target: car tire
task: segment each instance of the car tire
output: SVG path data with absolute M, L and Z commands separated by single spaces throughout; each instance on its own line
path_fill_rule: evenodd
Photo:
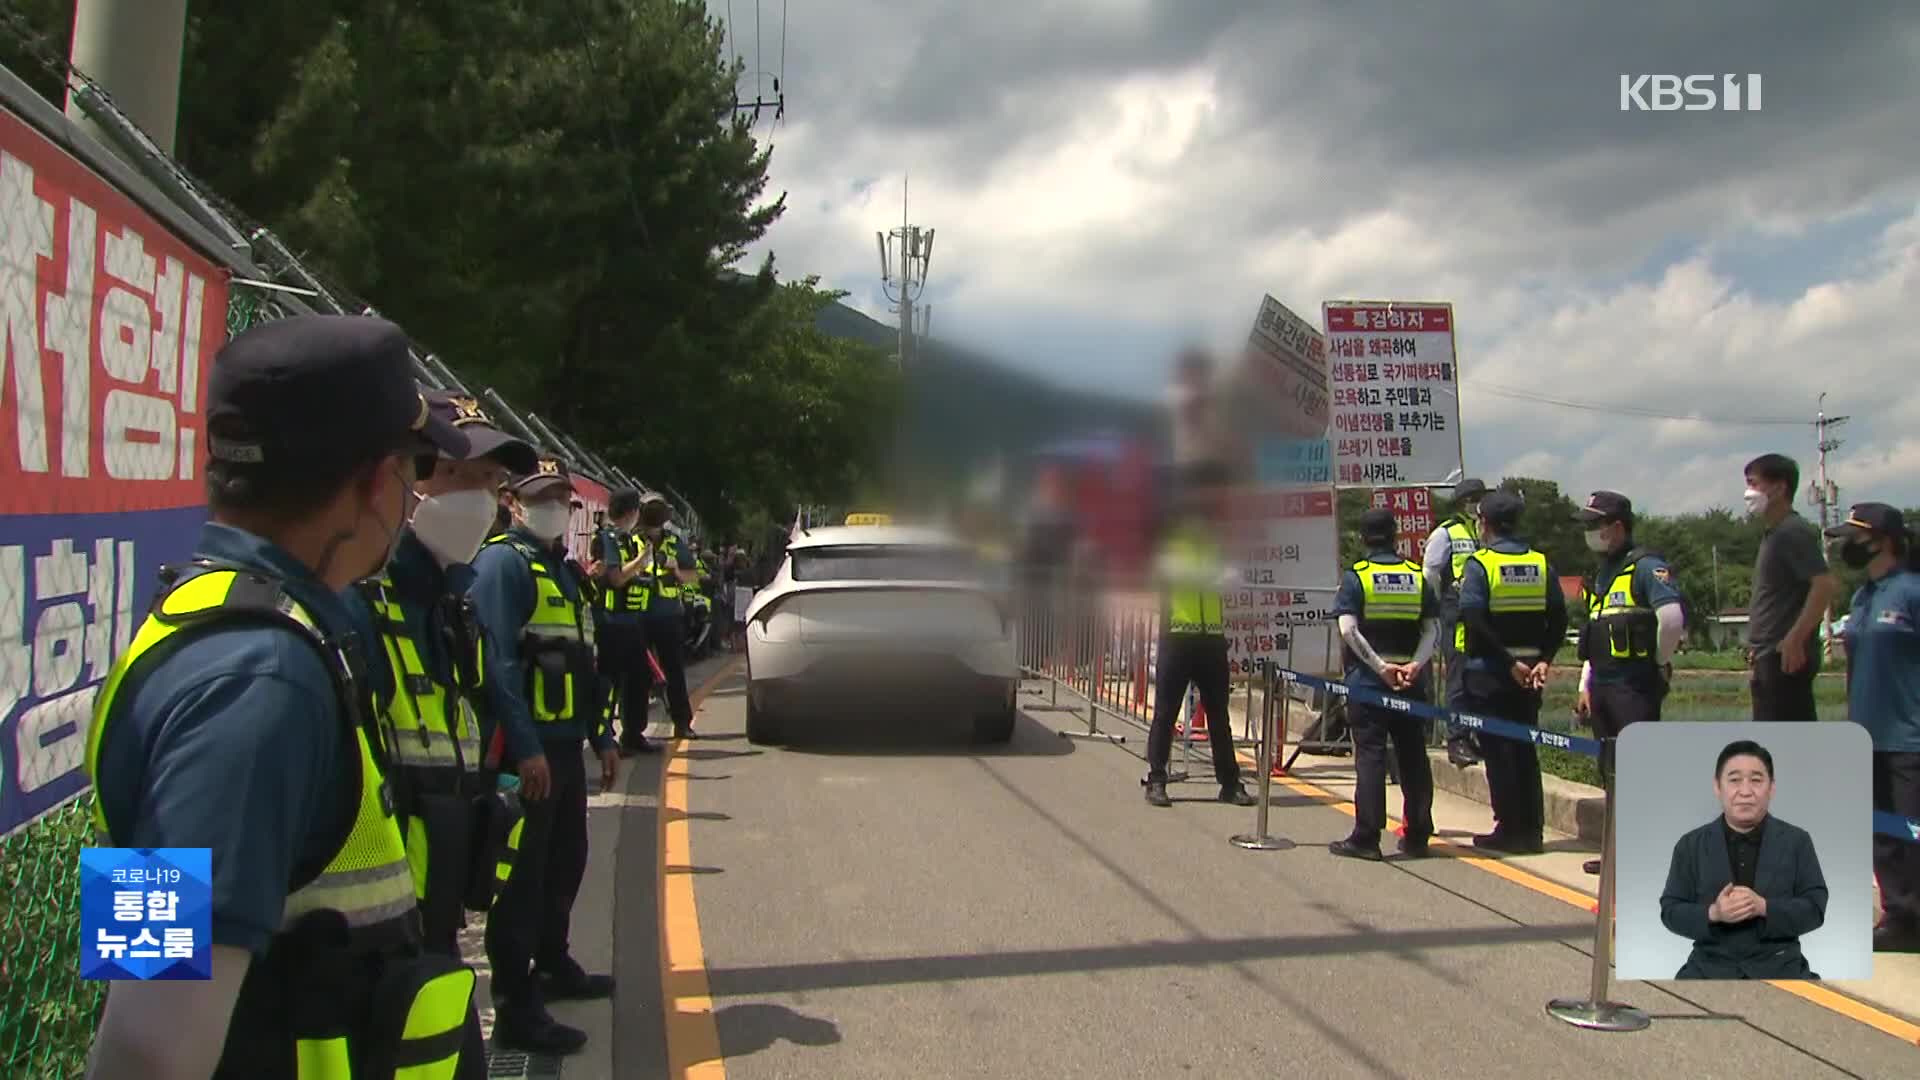
M 1011 702 L 1004 706 L 998 707 L 991 712 L 977 717 L 974 723 L 974 742 L 981 744 L 1005 744 L 1011 740 L 1017 723 L 1018 713 L 1017 704 Z
M 764 704 L 760 704 L 757 696 L 750 689 L 747 697 L 746 716 L 746 736 L 749 744 L 760 745 L 777 744 L 782 741 L 782 727 L 777 718 Z

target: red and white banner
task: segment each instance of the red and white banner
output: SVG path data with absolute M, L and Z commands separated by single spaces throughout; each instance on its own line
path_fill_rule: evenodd
M 591 543 L 599 523 L 604 519 L 610 497 L 610 491 L 599 483 L 576 473 L 572 475 L 572 489 L 578 505 L 574 509 L 568 533 L 567 544 L 570 554 L 583 566 L 592 558 Z
M 226 337 L 228 273 L 170 233 L 127 197 L 11 113 L 0 109 L 0 836 L 85 790 L 84 743 L 94 695 L 146 610 L 159 566 L 188 556 L 204 516 L 204 407 L 208 368 Z
M 1331 420 L 1327 434 L 1333 449 L 1335 483 L 1342 486 L 1445 485 L 1457 480 L 1462 458 L 1459 422 L 1459 382 L 1451 304 L 1440 303 L 1337 301 L 1323 304 L 1332 391 Z
M 1311 674 L 1330 671 L 1334 595 L 1337 584 L 1339 556 L 1335 493 L 1329 488 L 1243 488 L 1231 497 L 1231 540 L 1226 553 L 1229 564 L 1241 571 L 1242 587 L 1223 590 L 1230 663 L 1235 674 L 1251 674 L 1273 663 Z
M 1395 515 L 1397 525 L 1396 548 L 1403 557 L 1417 563 L 1423 560 L 1425 541 L 1436 525 L 1431 490 L 1424 488 L 1382 488 L 1372 491 L 1371 507 L 1388 509 Z

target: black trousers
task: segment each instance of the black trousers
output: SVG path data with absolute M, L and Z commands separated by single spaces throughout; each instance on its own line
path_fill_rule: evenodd
M 1403 797 L 1402 815 L 1408 843 L 1420 843 L 1433 835 L 1432 806 L 1434 793 L 1431 766 L 1426 749 L 1427 720 L 1378 706 L 1349 703 L 1348 712 L 1353 741 L 1356 774 L 1355 826 L 1349 840 L 1364 846 L 1377 846 L 1386 824 L 1387 747 L 1391 741 Z
M 512 873 L 489 917 L 485 942 L 492 970 L 492 996 L 500 1009 L 529 1008 L 538 1004 L 534 968 L 549 969 L 563 963 L 569 955 L 570 914 L 585 873 L 588 851 L 586 772 L 581 738 L 546 740 L 542 742 L 553 784 L 547 799 L 526 802 L 520 849 Z
M 1223 635 L 1162 633 L 1157 649 L 1154 711 L 1149 733 L 1147 752 L 1149 781 L 1165 782 L 1171 753 L 1174 724 L 1190 686 L 1196 687 L 1207 719 L 1216 778 L 1223 787 L 1239 781 L 1239 767 L 1231 734 L 1228 709 L 1230 675 L 1227 642 Z
M 600 628 L 598 641 L 600 666 L 603 680 L 606 715 L 610 716 L 614 696 L 618 695 L 621 719 L 619 735 L 622 742 L 634 746 L 643 741 L 647 722 L 647 692 L 651 682 L 651 670 L 646 658 L 647 640 L 646 627 L 637 615 L 628 621 L 608 618 Z
M 1813 687 L 1820 667 L 1818 652 L 1821 643 L 1810 642 L 1808 648 L 1808 664 L 1799 671 L 1791 674 L 1782 671 L 1778 649 L 1771 649 L 1753 658 L 1750 674 L 1750 686 L 1754 720 L 1763 722 L 1784 721 L 1813 722 L 1818 720 Z
M 1603 741 L 1599 767 L 1603 778 L 1610 781 L 1613 775 L 1615 741 L 1625 728 L 1635 723 L 1660 721 L 1663 695 L 1624 683 L 1596 683 L 1591 690 L 1591 707 L 1590 722 L 1597 738 Z
M 692 712 L 686 681 L 685 644 L 686 626 L 684 616 L 677 609 L 671 614 L 648 614 L 645 624 L 647 647 L 651 648 L 658 659 L 664 679 L 669 716 L 676 729 L 691 726 Z M 651 667 L 647 671 L 651 685 Z
M 1920 932 L 1920 843 L 1875 834 L 1873 841 L 1873 864 L 1880 886 L 1887 924 L 1913 932 Z M 1920 819 L 1920 752 L 1875 752 L 1873 756 L 1873 799 L 1875 809 L 1897 814 L 1910 819 Z
M 476 999 L 471 1001 L 462 1033 L 462 1047 L 453 1080 L 485 1080 L 488 1070 L 485 1041 Z M 429 949 L 454 959 L 462 959 L 457 930 L 444 932 L 438 941 L 428 941 Z
M 1540 769 L 1535 745 L 1531 742 L 1486 735 L 1480 741 L 1495 822 L 1494 835 L 1531 841 L 1541 837 L 1544 830 L 1544 811 Z M 1508 674 L 1468 669 L 1464 676 L 1464 710 L 1530 727 L 1537 726 L 1541 700 L 1540 693 L 1519 687 Z

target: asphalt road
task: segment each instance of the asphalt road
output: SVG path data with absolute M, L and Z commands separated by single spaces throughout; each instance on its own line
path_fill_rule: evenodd
M 1583 996 L 1591 974 L 1591 916 L 1456 857 L 1371 865 L 1330 858 L 1323 844 L 1347 833 L 1351 819 L 1321 800 L 1276 785 L 1270 831 L 1298 843 L 1291 851 L 1246 852 L 1226 842 L 1252 825 L 1252 811 L 1217 805 L 1204 765 L 1165 811 L 1141 802 L 1138 735 L 1121 747 L 1058 738 L 1066 714 L 1024 715 L 1012 745 L 982 750 L 920 718 L 897 718 L 895 730 L 845 729 L 796 748 L 756 748 L 744 742 L 744 688 L 738 672 L 721 675 L 701 707 L 702 742 L 683 743 L 660 769 L 642 764 L 621 785 L 634 795 L 595 813 L 620 815 L 616 864 L 594 875 L 575 925 L 606 905 L 621 992 L 611 1009 L 611 1075 L 759 1078 L 1110 1077 L 1242 1074 L 1341 1077 L 1908 1077 L 1920 1072 L 1920 1049 L 1848 1017 L 1766 985 L 1625 983 L 1613 995 L 1654 1015 L 1651 1029 L 1625 1035 L 1574 1030 L 1543 1012 L 1550 998 Z M 658 938 L 640 930 L 651 918 L 666 925 Z

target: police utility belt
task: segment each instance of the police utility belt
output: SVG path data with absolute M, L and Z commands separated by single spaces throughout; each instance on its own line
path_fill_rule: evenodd
M 441 653 L 450 659 L 453 685 L 444 685 L 430 675 L 390 577 L 358 585 L 374 611 L 379 642 L 373 644 L 384 651 L 393 680 L 393 697 L 381 715 L 384 736 L 398 779 L 397 804 L 416 892 L 429 938 L 437 941 L 464 923 L 461 911 L 487 912 L 507 882 L 516 858 L 525 812 L 516 793 L 497 789 L 497 763 L 485 761 L 479 737 L 479 720 L 474 704 L 482 691 L 486 667 L 478 623 L 466 598 L 448 598 L 439 605 L 437 622 L 424 613 L 417 624 L 440 636 Z
M 246 624 L 290 631 L 317 650 L 329 672 L 341 722 L 339 734 L 357 809 L 349 822 L 323 849 L 325 854 L 293 867 L 280 926 L 242 981 L 215 1078 L 290 1078 L 301 1080 L 376 1080 L 455 1075 L 475 976 L 460 959 L 428 951 L 397 812 L 397 798 L 352 642 L 328 636 L 276 578 L 253 570 L 207 561 L 162 569 L 160 590 L 132 645 L 117 660 L 97 701 L 87 749 L 88 771 L 97 784 L 101 744 L 113 734 L 116 697 L 130 673 L 135 677 L 173 651 L 156 647 L 181 635 Z M 126 839 L 96 801 L 94 824 L 108 845 Z

